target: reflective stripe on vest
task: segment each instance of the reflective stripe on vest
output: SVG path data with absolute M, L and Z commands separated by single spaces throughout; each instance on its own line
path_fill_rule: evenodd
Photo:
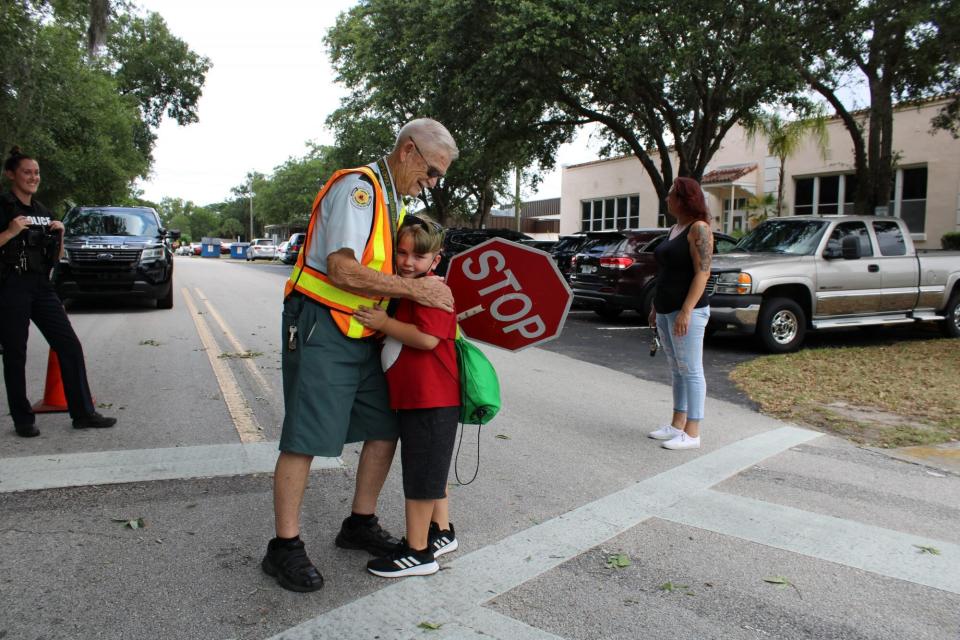
M 390 301 L 385 298 L 373 297 L 342 290 L 332 283 L 327 275 L 307 265 L 306 256 L 315 234 L 321 203 L 328 190 L 337 180 L 351 173 L 363 173 L 373 182 L 375 196 L 373 225 L 360 261 L 361 265 L 389 275 L 393 275 L 393 236 L 389 214 L 379 181 L 369 166 L 337 171 L 318 193 L 313 205 L 306 237 L 295 266 L 285 288 L 285 297 L 295 290 L 329 308 L 333 319 L 343 334 L 351 338 L 364 338 L 377 333 L 361 325 L 353 316 L 353 312 L 361 305 L 371 307 Z

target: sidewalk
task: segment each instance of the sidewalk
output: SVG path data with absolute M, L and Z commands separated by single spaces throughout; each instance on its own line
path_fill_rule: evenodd
M 338 549 L 331 543 L 349 506 L 358 446 L 348 445 L 342 458 L 314 471 L 304 504 L 303 536 L 327 583 L 319 593 L 301 595 L 284 591 L 260 571 L 259 562 L 272 525 L 269 455 L 245 456 L 260 465 L 234 477 L 192 478 L 180 466 L 127 459 L 108 484 L 62 488 L 4 492 L 12 459 L 0 459 L 0 544 L 0 638 L 47 638 L 501 638 L 946 638 L 960 635 L 960 531 L 960 477 L 893 460 L 828 436 L 786 425 L 728 403 L 709 400 L 702 450 L 670 453 L 645 436 L 670 410 L 669 388 L 539 349 L 515 354 L 491 353 L 504 385 L 504 411 L 482 431 L 480 476 L 472 486 L 449 488 L 461 549 L 440 561 L 445 570 L 435 576 L 389 581 L 364 573 L 367 555 Z M 384 490 L 379 517 L 385 526 L 398 534 L 402 527 L 402 495 L 397 464 Z M 82 459 L 69 455 L 40 456 L 75 477 L 92 472 Z M 466 430 L 459 467 L 473 469 L 474 432 Z M 145 519 L 145 529 L 131 529 L 114 520 Z M 163 480 L 133 476 L 151 469 L 169 474 Z M 628 566 L 607 566 L 618 553 Z M 101 469 L 110 455 L 94 459 Z

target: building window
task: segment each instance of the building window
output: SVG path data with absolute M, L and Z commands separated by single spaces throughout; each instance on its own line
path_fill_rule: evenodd
M 895 188 L 899 193 L 899 197 L 895 201 L 895 211 L 897 216 L 903 219 L 911 233 L 922 234 L 925 230 L 925 218 L 927 183 L 927 167 L 903 168 L 897 171 Z
M 823 176 L 819 177 L 819 191 L 817 201 L 817 213 L 821 215 L 837 214 L 839 211 L 839 201 L 840 183 L 842 176 L 837 175 L 831 176 Z
M 794 179 L 794 215 L 826 215 L 839 213 L 854 214 L 857 180 L 855 174 L 841 174 Z M 925 224 L 926 196 L 928 172 L 926 166 L 896 169 L 887 215 L 893 215 L 903 219 L 911 233 L 924 234 Z
M 806 215 L 814 213 L 813 199 L 815 183 L 815 178 L 795 179 L 794 215 Z
M 639 195 L 625 195 L 612 198 L 585 201 L 581 201 L 581 231 L 615 230 L 639 227 Z

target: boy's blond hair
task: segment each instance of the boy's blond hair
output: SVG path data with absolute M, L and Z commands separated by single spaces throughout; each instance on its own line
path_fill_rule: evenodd
M 422 212 L 406 216 L 397 234 L 397 243 L 403 237 L 408 235 L 412 236 L 414 251 L 420 254 L 429 254 L 438 253 L 442 250 L 443 236 L 442 227 L 431 218 Z

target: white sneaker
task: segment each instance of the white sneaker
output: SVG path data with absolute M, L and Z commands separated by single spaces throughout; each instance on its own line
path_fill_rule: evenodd
M 676 437 L 683 432 L 669 424 L 664 426 L 663 426 L 656 430 L 648 433 L 648 437 L 658 440 L 670 440 Z
M 673 450 L 695 449 L 700 447 L 700 437 L 690 437 L 685 432 L 681 432 L 679 435 L 669 440 L 662 443 L 661 447 Z

